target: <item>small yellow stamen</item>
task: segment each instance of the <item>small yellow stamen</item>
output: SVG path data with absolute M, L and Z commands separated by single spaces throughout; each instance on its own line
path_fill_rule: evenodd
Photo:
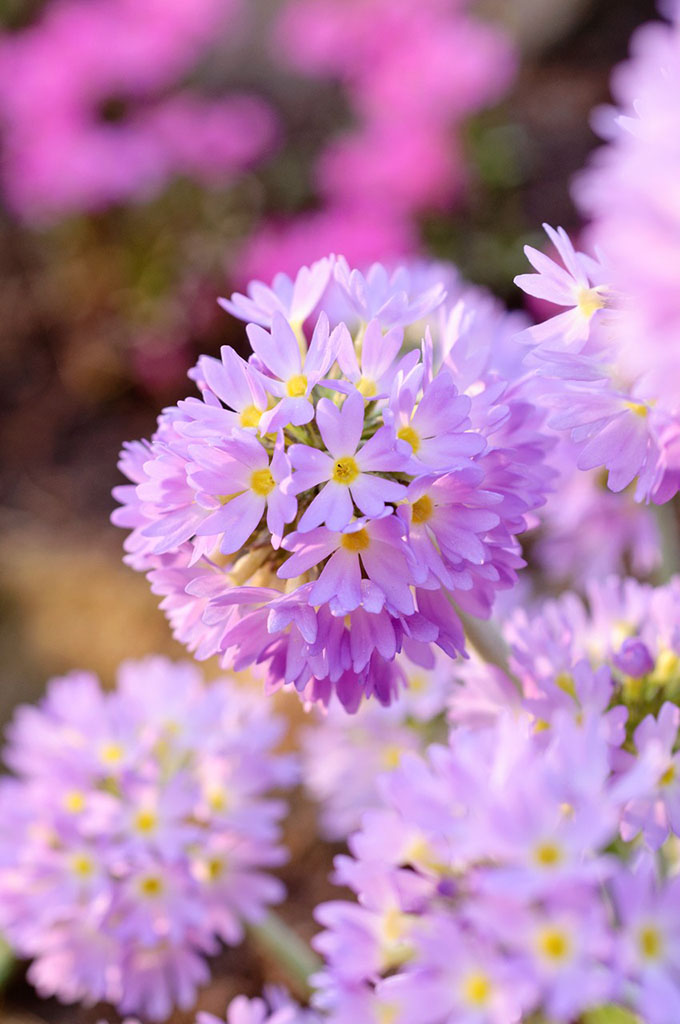
M 605 307 L 606 302 L 596 287 L 594 288 L 580 288 L 577 294 L 577 304 L 579 311 L 586 319 L 590 319 L 596 311 Z
M 90 878 L 94 873 L 94 863 L 92 859 L 85 854 L 75 854 L 71 860 L 71 866 L 73 871 L 78 877 L 83 879 Z
M 332 473 L 332 478 L 334 482 L 347 485 L 348 486 L 352 484 L 360 474 L 360 470 L 354 458 L 348 456 L 335 460 Z
M 571 952 L 571 943 L 568 935 L 563 931 L 556 927 L 550 926 L 543 929 L 539 934 L 537 943 L 539 952 L 547 959 L 554 962 L 558 962 L 566 960 L 569 956 Z
M 85 807 L 85 798 L 83 793 L 77 790 L 73 790 L 65 794 L 63 801 L 64 808 L 69 812 L 73 814 L 77 814 L 83 811 Z
M 573 676 L 569 673 L 565 671 L 558 674 L 555 679 L 556 685 L 565 693 L 575 699 L 576 699 L 576 694 Z
M 466 977 L 462 986 L 462 993 L 465 1000 L 470 1006 L 481 1007 L 488 1005 L 493 989 L 490 978 L 482 972 L 473 972 Z
M 377 386 L 375 382 L 369 378 L 362 376 L 357 385 L 357 389 L 365 398 L 371 398 L 377 394 Z
M 643 419 L 647 417 L 649 413 L 649 407 L 643 403 L 629 401 L 625 401 L 625 406 L 635 415 Z
M 304 375 L 298 374 L 289 378 L 287 382 L 287 392 L 290 397 L 301 397 L 305 395 L 307 390 L 307 379 Z
M 398 438 L 407 442 L 411 447 L 414 453 L 417 453 L 421 446 L 421 439 L 413 427 L 411 425 L 400 428 L 397 434 Z
M 398 1007 L 394 1004 L 389 1004 L 381 1003 L 376 1008 L 376 1018 L 377 1024 L 394 1024 L 398 1016 Z
M 424 494 L 412 504 L 412 521 L 417 525 L 427 522 L 432 516 L 434 509 L 433 503 L 429 495 Z
M 641 956 L 647 960 L 656 960 L 660 959 L 663 953 L 663 940 L 662 936 L 657 928 L 651 925 L 641 927 L 638 933 L 638 944 Z
M 103 746 L 100 753 L 101 759 L 104 763 L 111 766 L 119 763 L 122 759 L 124 751 L 120 744 L 111 741 Z
M 161 894 L 163 890 L 163 881 L 157 876 L 149 875 L 139 881 L 139 890 L 142 895 L 150 897 L 155 897 Z
M 213 857 L 208 859 L 205 864 L 207 879 L 212 882 L 216 881 L 223 875 L 225 868 L 225 864 L 223 860 L 217 857 Z
M 370 546 L 370 538 L 366 529 L 363 528 L 357 531 L 343 534 L 341 540 L 341 546 L 347 550 L 353 552 L 357 552 L 365 550 Z
M 261 412 L 253 403 L 243 409 L 239 418 L 240 425 L 245 428 L 257 427 L 261 417 Z
M 535 863 L 542 867 L 553 867 L 559 865 L 563 859 L 563 853 L 559 845 L 551 841 L 546 841 L 538 844 L 533 851 L 533 858 Z
M 251 476 L 251 488 L 253 492 L 259 496 L 264 497 L 270 494 L 275 487 L 275 482 L 269 468 L 265 468 L 253 472 Z
M 661 685 L 669 683 L 671 680 L 676 681 L 680 675 L 680 655 L 669 649 L 665 649 L 660 652 L 657 658 L 656 664 L 651 677 L 654 682 Z
M 400 761 L 402 752 L 402 748 L 396 744 L 391 744 L 385 748 L 382 754 L 381 761 L 384 768 L 388 770 L 391 770 L 397 767 Z
M 659 785 L 662 787 L 668 787 L 676 780 L 676 766 L 675 762 L 671 762 L 668 767 L 661 776 L 659 780 Z
M 138 811 L 134 818 L 134 826 L 136 830 L 145 835 L 152 833 L 156 829 L 158 822 L 157 816 L 151 809 L 143 809 Z
M 208 803 L 212 812 L 219 813 L 225 811 L 228 805 L 228 800 L 227 793 L 222 789 L 214 788 L 208 794 Z

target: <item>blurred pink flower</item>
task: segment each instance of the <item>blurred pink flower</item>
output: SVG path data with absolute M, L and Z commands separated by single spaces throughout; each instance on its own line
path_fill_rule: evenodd
M 9 205 L 23 218 L 37 221 L 79 210 L 92 210 L 133 197 L 149 196 L 161 188 L 172 175 L 183 173 L 209 180 L 228 178 L 268 150 L 273 138 L 273 115 L 263 101 L 244 97 L 205 98 L 172 90 L 239 15 L 240 0 L 91 0 L 57 0 L 47 6 L 42 19 L 20 33 L 0 35 L 0 123 L 4 130 L 3 184 Z

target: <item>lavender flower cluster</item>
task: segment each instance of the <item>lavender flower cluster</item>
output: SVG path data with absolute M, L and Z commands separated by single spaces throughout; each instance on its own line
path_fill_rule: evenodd
M 317 1001 L 333 1024 L 359 1020 L 399 1024 L 514 1023 L 538 1015 L 567 1024 L 586 1012 L 613 1003 L 639 1013 L 646 1024 L 670 1024 L 680 1012 L 680 890 L 674 846 L 665 846 L 659 859 L 653 854 L 664 835 L 680 831 L 680 756 L 675 752 L 680 710 L 668 701 L 641 721 L 627 744 L 626 707 L 607 709 L 615 689 L 608 669 L 579 662 L 570 677 L 553 683 L 575 694 L 569 711 L 557 704 L 548 719 L 537 719 L 530 710 L 501 710 L 489 724 L 454 728 L 448 746 L 432 746 L 425 757 L 405 753 L 399 767 L 381 780 L 382 809 L 366 813 L 361 830 L 349 841 L 353 856 L 336 858 L 336 880 L 356 892 L 359 903 L 339 901 L 321 905 L 316 914 L 326 930 L 314 941 L 328 965 L 318 979 Z
M 285 859 L 278 826 L 286 804 L 267 795 L 272 788 L 291 785 L 297 774 L 294 759 L 274 752 L 284 730 L 284 722 L 272 714 L 268 703 L 225 677 L 205 687 L 196 667 L 156 657 L 121 665 L 116 691 L 105 694 L 95 676 L 81 671 L 52 681 L 42 705 L 20 707 L 11 726 L 4 758 L 15 777 L 1 780 L 0 797 L 3 831 L 0 841 L 0 929 L 19 954 L 33 959 L 28 977 L 42 996 L 55 995 L 66 1001 L 106 1001 L 155 1021 L 167 1018 L 174 1006 L 192 1007 L 198 987 L 210 978 L 206 957 L 216 953 L 221 942 L 234 945 L 243 938 L 243 922 L 261 919 L 267 906 L 283 898 L 283 885 L 268 872 Z
M 320 905 L 315 947 L 324 957 L 309 1010 L 274 988 L 262 999 L 237 996 L 225 1011 L 228 1024 L 589 1024 L 619 1020 L 678 1024 L 680 1008 L 680 576 L 655 586 L 603 572 L 636 556 L 640 572 L 671 569 L 657 524 L 613 494 L 593 499 L 594 475 L 578 478 L 575 470 L 606 468 L 613 493 L 634 485 L 638 501 L 668 503 L 680 487 L 680 429 L 677 183 L 680 26 L 676 18 L 637 35 L 632 60 L 614 84 L 625 118 L 599 117 L 611 140 L 578 185 L 602 258 L 578 252 L 563 231 L 546 230 L 564 266 L 529 248 L 535 272 L 518 278 L 525 291 L 566 310 L 533 328 L 442 264 L 357 270 L 335 255 L 221 301 L 225 310 L 246 323 L 249 359 L 226 347 L 190 371 L 199 393 L 162 412 L 153 438 L 124 446 L 114 523 L 128 530 L 126 562 L 148 576 L 178 639 L 201 659 L 217 655 L 225 668 L 262 670 L 267 693 L 285 687 L 298 692 L 315 717 L 303 734 L 302 779 L 320 807 L 321 834 L 350 845 L 335 861 L 335 880 L 356 895 Z M 227 677 L 205 686 L 194 666 L 156 658 L 121 666 L 116 691 L 105 694 L 89 672 L 52 681 L 42 705 L 16 712 L 4 758 L 13 775 L 0 781 L 0 929 L 18 953 L 32 959 L 28 976 L 41 994 L 95 1002 L 158 1020 L 192 1004 L 220 942 L 232 944 L 284 894 L 272 870 L 287 856 L 279 840 L 284 804 L 270 793 L 297 781 L 297 761 L 276 751 L 285 729 L 265 699 Z M 584 586 L 537 603 L 515 585 L 523 560 L 518 537 L 535 524 L 552 486 L 557 489 L 535 552 L 562 549 L 561 572 Z M 493 635 L 483 623 L 505 591 L 514 603 Z M 567 536 L 597 516 L 599 551 Z M 333 21 L 335 4 L 324 1 L 318 25 Z M 637 261 L 645 237 L 660 258 Z M 569 517 L 551 529 L 563 501 L 570 501 Z M 221 1024 L 211 1014 L 199 1014 L 196 1024 Z M 385 73 L 385 96 L 401 84 Z M 277 944 L 288 966 L 296 955 Z
M 516 536 L 526 528 L 528 514 L 542 503 L 551 476 L 543 458 L 552 441 L 542 432 L 542 416 L 531 403 L 530 379 L 521 371 L 521 349 L 512 339 L 514 321 L 489 301 L 472 295 L 447 305 L 440 270 L 388 273 L 377 264 L 365 276 L 341 259 L 327 259 L 301 270 L 294 281 L 281 275 L 270 289 L 259 283 L 222 305 L 245 322 L 253 354 L 247 361 L 225 347 L 220 360 L 203 356 L 193 373 L 203 394 L 164 411 L 152 440 L 126 446 L 120 466 L 134 484 L 116 491 L 123 506 L 113 521 L 133 530 L 126 543 L 129 565 L 148 573 L 179 638 L 202 658 L 220 652 L 225 666 L 239 668 L 266 661 L 269 690 L 290 683 L 308 700 L 327 703 L 334 692 L 350 712 L 368 695 L 387 705 L 396 696 L 402 676 L 394 659 L 398 651 L 423 664 L 433 643 L 451 657 L 464 651 L 464 632 L 454 606 L 487 617 L 497 590 L 512 586 L 522 562 Z

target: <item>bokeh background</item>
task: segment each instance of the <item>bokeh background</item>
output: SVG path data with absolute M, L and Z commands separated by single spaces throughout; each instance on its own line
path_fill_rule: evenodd
M 151 434 L 159 410 L 192 390 L 185 374 L 200 353 L 217 354 L 224 343 L 244 348 L 244 330 L 217 307 L 216 296 L 334 250 L 357 262 L 427 255 L 455 262 L 467 279 L 490 287 L 512 307 L 522 302 L 511 281 L 524 268 L 523 243 L 541 244 L 542 220 L 579 232 L 567 187 L 597 141 L 589 126 L 589 111 L 607 100 L 610 69 L 625 57 L 630 31 L 656 14 L 652 0 L 482 0 L 476 5 L 430 0 L 420 6 L 446 32 L 407 31 L 417 3 L 391 0 L 397 19 L 386 31 L 383 0 L 172 0 L 159 4 L 120 0 L 0 0 L 0 365 L 2 480 L 0 500 L 0 723 L 18 701 L 36 698 L 48 677 L 78 667 L 93 669 L 109 683 L 119 660 L 155 651 L 179 654 L 144 579 L 121 564 L 122 535 L 109 524 L 120 442 Z M 311 811 L 301 804 L 289 837 L 296 856 L 284 875 L 291 892 L 288 920 L 305 932 L 311 906 L 323 896 L 329 852 L 314 845 Z M 226 953 L 202 1005 L 219 1013 L 234 991 L 254 989 L 272 971 L 249 951 Z M 96 1013 L 39 1002 L 22 983 L 20 970 L 3 996 L 2 1020 L 96 1020 Z

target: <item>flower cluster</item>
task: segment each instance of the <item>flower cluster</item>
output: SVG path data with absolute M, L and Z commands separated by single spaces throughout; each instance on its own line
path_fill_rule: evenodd
M 519 607 L 503 624 L 503 635 L 509 646 L 509 670 L 521 692 L 516 690 L 507 674 L 474 658 L 454 672 L 463 685 L 450 698 L 450 715 L 454 721 L 469 723 L 490 720 L 509 706 L 520 707 L 520 703 L 542 723 L 550 723 L 556 713 L 567 711 L 577 717 L 589 710 L 604 713 L 611 704 L 610 713 L 621 720 L 627 712 L 629 733 L 649 711 L 658 712 L 665 702 L 680 703 L 680 577 L 657 589 L 632 579 L 609 578 L 601 582 L 592 579 L 586 586 L 587 603 L 569 591 L 529 612 Z M 593 688 L 580 689 L 574 667 L 587 660 L 595 671 L 605 667 L 611 679 L 611 689 Z
M 550 584 L 581 587 L 590 579 L 603 579 L 610 575 L 631 572 L 643 578 L 648 577 L 661 566 L 662 554 L 660 530 L 654 510 L 647 505 L 635 501 L 631 488 L 616 495 L 606 487 L 606 474 L 599 470 L 575 471 L 574 467 L 578 456 L 573 443 L 563 435 L 550 460 L 559 474 L 553 489 L 540 513 L 541 529 L 531 549 L 532 562 Z
M 364 695 L 389 704 L 402 679 L 393 659 L 403 649 L 417 664 L 428 658 L 433 643 L 451 657 L 464 651 L 464 633 L 453 603 L 475 615 L 488 616 L 496 591 L 512 586 L 522 562 L 515 536 L 526 528 L 528 513 L 542 503 L 551 476 L 543 460 L 549 444 L 520 366 L 522 350 L 513 342 L 514 321 L 485 298 L 472 295 L 452 305 L 445 304 L 444 270 L 436 267 L 389 273 L 376 264 L 365 277 L 341 259 L 327 259 L 300 271 L 294 281 L 280 275 L 270 289 L 259 283 L 223 305 L 248 323 L 247 332 L 253 353 L 247 362 L 227 347 L 220 358 L 202 357 L 193 373 L 203 394 L 164 411 L 152 441 L 128 445 L 120 466 L 133 484 L 115 492 L 122 504 L 113 521 L 134 530 L 126 542 L 129 564 L 149 574 L 178 637 L 202 658 L 220 652 L 228 668 L 267 663 L 270 688 L 292 683 L 307 699 L 327 703 L 334 691 L 345 708 L 355 711 Z
M 296 767 L 289 757 L 272 753 L 283 733 L 283 723 L 272 716 L 268 704 L 226 678 L 205 687 L 192 664 L 176 664 L 159 657 L 121 665 L 116 691 L 104 694 L 94 676 L 83 672 L 52 681 L 42 706 L 20 708 L 11 726 L 3 759 L 15 775 L 0 784 L 3 836 L 0 852 L 0 927 L 17 952 L 33 960 L 28 977 L 42 996 L 56 995 L 65 1001 L 105 1002 L 158 1021 L 167 1017 L 174 1006 L 191 1007 L 198 986 L 210 978 L 206 957 L 218 951 L 220 940 L 232 945 L 242 939 L 243 922 L 261 917 L 267 905 L 283 898 L 283 886 L 265 870 L 285 860 L 277 826 L 285 805 L 265 795 L 271 788 L 293 783 Z
M 452 4 L 434 0 L 349 0 L 287 0 L 274 26 L 271 43 L 273 58 L 310 78 L 339 81 L 353 116 L 352 128 L 329 142 L 323 149 L 312 172 L 320 205 L 311 213 L 303 213 L 287 223 L 264 223 L 249 241 L 242 256 L 248 275 L 269 278 L 282 269 L 290 272 L 330 250 L 341 251 L 352 264 L 361 266 L 418 251 L 417 217 L 424 212 L 444 210 L 463 191 L 469 173 L 460 139 L 462 122 L 479 109 L 496 101 L 508 87 L 514 72 L 515 59 L 511 44 L 498 28 L 474 18 L 461 3 Z
M 624 748 L 625 722 L 591 708 L 579 718 L 556 712 L 551 728 L 538 730 L 530 713 L 504 711 L 491 724 L 454 729 L 448 746 L 431 747 L 426 757 L 406 754 L 396 770 L 382 779 L 383 807 L 365 816 L 362 829 L 349 841 L 353 856 L 336 858 L 336 880 L 356 892 L 360 902 L 337 901 L 320 906 L 316 914 L 326 930 L 314 941 L 328 962 L 318 981 L 317 1001 L 333 1024 L 358 1020 L 399 1024 L 513 1024 L 539 1018 L 567 1024 L 590 1010 L 612 1003 L 634 1011 L 648 1024 L 671 1024 L 680 1014 L 680 879 L 667 868 L 674 863 L 674 851 L 667 847 L 657 861 L 639 837 L 654 832 L 660 804 L 669 810 L 674 834 L 680 827 L 679 755 L 674 753 L 680 710 L 666 703 L 657 717 L 647 716 L 635 732 L 633 749 Z M 583 662 L 576 671 L 579 691 L 596 692 L 606 706 L 613 686 L 606 667 L 594 673 Z
M 253 1024 L 321 1024 L 322 1017 L 312 1010 L 302 1008 L 283 990 L 273 986 L 265 988 L 265 999 L 257 998 L 249 999 L 244 996 L 238 996 L 232 1000 L 227 1008 L 225 1020 L 207 1012 L 202 1012 L 197 1015 L 195 1024 L 226 1024 Z
M 314 715 L 313 722 L 302 731 L 302 780 L 307 791 L 318 804 L 320 828 L 323 836 L 331 840 L 345 839 L 359 827 L 364 812 L 381 802 L 375 780 L 381 773 L 395 768 L 405 752 L 423 750 L 428 743 L 445 735 L 444 709 L 455 685 L 451 663 L 447 657 L 438 653 L 427 666 L 415 666 L 402 655 L 398 656 L 397 663 L 405 678 L 406 688 L 388 709 L 370 703 L 362 705 L 356 715 L 348 716 L 337 702 Z
M 27 220 L 39 220 L 74 211 L 96 209 L 129 198 L 154 194 L 174 175 L 182 174 L 207 182 L 228 180 L 264 154 L 274 139 L 274 117 L 267 104 L 253 96 L 233 94 L 211 98 L 181 86 L 181 81 L 239 12 L 239 0 L 94 0 L 61 0 L 48 4 L 41 19 L 21 32 L 0 36 L 0 121 L 4 130 L 3 174 L 5 191 L 11 207 Z
M 535 344 L 534 363 L 539 374 L 546 379 L 549 402 L 554 411 L 550 425 L 569 432 L 578 449 L 578 468 L 606 467 L 610 489 L 620 491 L 636 479 L 636 499 L 664 503 L 680 489 L 680 360 L 677 340 L 680 329 L 680 303 L 676 272 L 680 258 L 680 214 L 676 197 L 680 158 L 677 142 L 680 120 L 677 97 L 680 86 L 680 19 L 646 26 L 634 36 L 632 60 L 617 71 L 613 84 L 620 106 L 617 118 L 602 113 L 599 122 L 611 139 L 577 183 L 576 198 L 592 220 L 587 235 L 601 261 L 576 251 L 564 232 L 546 228 L 563 266 L 530 247 L 525 251 L 537 273 L 521 275 L 516 281 L 528 294 L 568 308 L 527 333 Z

